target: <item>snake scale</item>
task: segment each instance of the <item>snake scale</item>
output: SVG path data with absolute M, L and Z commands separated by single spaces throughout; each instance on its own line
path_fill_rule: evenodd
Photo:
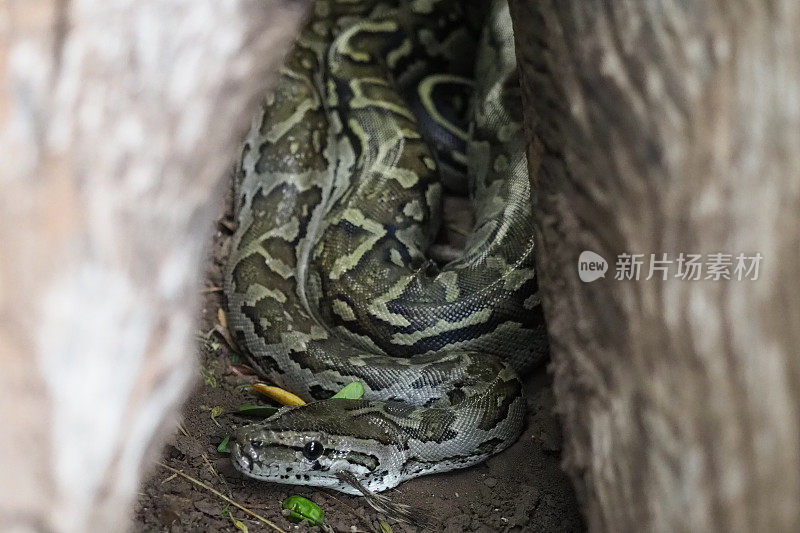
M 247 138 L 235 182 L 235 207 L 238 224 L 224 277 L 230 330 L 259 375 L 311 402 L 304 406 L 283 408 L 264 422 L 237 430 L 231 448 L 234 465 L 245 474 L 258 479 L 331 488 L 348 493 L 380 492 L 412 477 L 474 465 L 516 441 L 524 423 L 525 404 L 518 372 L 542 360 L 547 349 L 533 261 L 533 228 L 511 22 L 507 4 L 442 0 L 318 0 Z M 462 256 L 440 268 L 425 256 L 441 222 L 442 174 L 455 174 L 466 169 L 477 219 Z M 362 401 L 330 397 L 353 380 L 365 384 Z M 471 87 L 471 106 L 458 104 L 464 87 Z

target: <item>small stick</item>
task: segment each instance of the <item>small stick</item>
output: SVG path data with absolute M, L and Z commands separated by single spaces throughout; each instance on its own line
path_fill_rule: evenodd
M 235 222 L 226 218 L 222 218 L 218 220 L 219 225 L 220 225 L 227 230 L 232 233 L 236 230 L 237 226 Z
M 201 458 L 202 458 L 209 468 L 211 472 L 216 478 L 224 483 L 225 483 L 223 478 L 218 474 L 215 468 L 211 464 L 206 455 L 205 453 L 201 454 Z
M 196 479 L 180 471 L 169 466 L 162 462 L 158 462 L 159 465 L 168 470 L 209 491 L 224 501 L 234 506 L 257 519 L 268 526 L 281 533 L 288 533 L 282 529 L 272 522 L 231 499 L 215 489 Z
M 455 224 L 446 224 L 445 226 L 447 230 L 452 231 L 462 236 L 467 236 L 469 235 L 469 231 L 462 228 Z

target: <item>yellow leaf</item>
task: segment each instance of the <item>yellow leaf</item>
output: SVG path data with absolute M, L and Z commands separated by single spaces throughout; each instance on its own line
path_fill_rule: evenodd
M 215 406 L 211 409 L 210 416 L 211 420 L 219 427 L 220 426 L 216 419 L 216 418 L 224 413 L 223 407 L 219 406 Z
M 260 383 L 256 383 L 251 386 L 252 389 L 274 400 L 282 405 L 289 406 L 304 405 L 307 403 L 297 396 L 281 388 Z
M 236 528 L 244 533 L 248 533 L 248 529 L 246 525 L 240 521 L 232 517 L 231 518 L 233 522 L 233 523 Z

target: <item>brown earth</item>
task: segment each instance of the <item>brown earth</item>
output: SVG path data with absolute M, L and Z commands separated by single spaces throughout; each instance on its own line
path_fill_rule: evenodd
M 528 425 L 520 440 L 507 450 L 484 463 L 465 470 L 424 477 L 409 481 L 389 492 L 393 500 L 412 506 L 416 513 L 426 516 L 435 530 L 454 532 L 465 531 L 584 531 L 584 527 L 571 485 L 560 468 L 561 437 L 548 375 L 543 367 L 527 376 Z M 396 532 L 410 531 L 414 528 L 379 515 L 361 498 L 319 489 L 265 483 L 246 478 L 233 469 L 227 456 L 217 451 L 217 446 L 233 427 L 248 421 L 235 415 L 221 414 L 212 419 L 212 413 L 233 411 L 241 405 L 267 403 L 240 386 L 253 382 L 255 378 L 236 374 L 233 366 L 243 363 L 218 333 L 206 334 L 218 324 L 218 310 L 224 305 L 221 293 L 212 289 L 221 285 L 221 267 L 227 254 L 230 231 L 224 217 L 218 225 L 208 269 L 206 293 L 200 327 L 200 380 L 184 407 L 182 425 L 165 447 L 163 462 L 205 483 L 287 531 L 309 530 L 305 524 L 295 526 L 281 515 L 281 502 L 293 493 L 312 499 L 324 510 L 326 522 L 335 532 L 380 531 L 382 519 Z M 151 532 L 238 531 L 232 519 L 225 513 L 226 503 L 208 491 L 159 466 L 141 487 L 135 513 L 135 530 Z M 469 213 L 464 200 L 450 197 L 445 204 L 446 228 L 440 241 L 457 246 L 463 243 L 464 227 L 469 227 Z M 229 508 L 229 514 L 253 532 L 273 530 L 237 508 Z

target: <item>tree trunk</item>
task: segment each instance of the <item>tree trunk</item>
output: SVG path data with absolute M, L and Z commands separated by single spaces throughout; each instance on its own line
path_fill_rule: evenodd
M 537 197 L 540 278 L 551 341 L 556 398 L 565 429 L 566 467 L 575 482 L 591 528 L 610 531 L 797 531 L 800 527 L 800 311 L 800 89 L 800 4 L 794 0 L 722 2 L 512 0 L 529 134 L 532 178 Z M 660 272 L 647 281 L 650 253 L 676 260 L 680 253 L 763 255 L 758 279 L 690 281 L 675 277 L 679 264 L 673 262 L 664 281 Z M 609 261 L 607 276 L 586 284 L 578 278 L 578 257 L 588 249 Z M 645 253 L 641 280 L 615 280 L 617 257 L 623 253 Z M 704 255 L 703 279 L 713 259 Z
M 165 429 L 174 426 L 178 406 L 193 376 L 193 337 L 203 253 L 212 224 L 218 184 L 233 163 L 240 138 L 254 112 L 255 99 L 270 81 L 302 15 L 304 3 L 275 0 L 182 0 L 151 2 L 128 0 L 0 0 L 0 185 L 0 413 L 0 473 L 0 530 L 124 531 L 144 461 L 156 457 Z

